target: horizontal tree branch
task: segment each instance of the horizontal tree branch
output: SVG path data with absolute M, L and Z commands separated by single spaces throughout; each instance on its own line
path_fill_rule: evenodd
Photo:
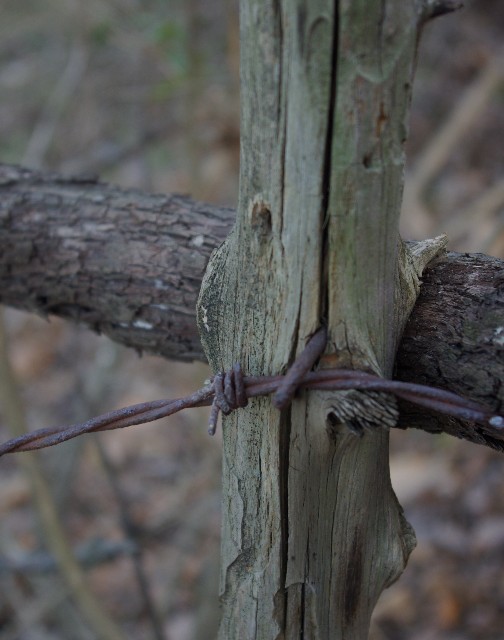
M 396 359 L 396 376 L 399 380 L 441 387 L 487 406 L 497 413 L 502 413 L 504 400 L 504 261 L 481 254 L 448 253 L 444 258 L 430 265 L 424 275 L 419 297 L 405 329 Z M 493 439 L 482 433 L 477 426 L 427 411 L 406 403 L 400 403 L 402 427 L 412 426 L 431 432 L 443 432 L 503 450 L 504 439 Z
M 88 177 L 70 178 L 0 164 L 0 301 L 8 305 L 47 316 L 53 314 L 79 322 L 125 345 L 177 360 L 205 360 L 196 327 L 195 308 L 201 280 L 211 252 L 226 238 L 234 222 L 234 210 L 200 203 L 181 195 L 150 195 L 107 185 Z M 504 405 L 504 262 L 487 256 L 450 253 L 427 269 L 418 302 L 406 328 L 397 357 L 396 378 L 445 388 L 487 405 L 492 411 L 501 412 Z M 499 448 L 503 442 L 490 440 L 473 427 L 443 416 L 433 415 L 403 403 L 401 427 L 412 426 L 435 432 L 442 431 Z
M 199 203 L 179 195 L 153 195 L 119 189 L 86 177 L 70 178 L 0 164 L 0 301 L 7 305 L 46 316 L 52 314 L 79 322 L 125 345 L 179 360 L 205 360 L 195 321 L 196 301 L 203 274 L 211 252 L 225 239 L 234 221 L 234 210 Z

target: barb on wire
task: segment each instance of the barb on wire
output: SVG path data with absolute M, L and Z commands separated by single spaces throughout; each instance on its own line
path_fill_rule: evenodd
M 231 370 L 224 373 L 219 373 L 213 378 L 214 396 L 209 421 L 208 431 L 209 435 L 215 435 L 219 412 L 220 411 L 225 415 L 229 415 L 233 410 L 247 406 L 248 400 L 240 364 L 236 363 Z
M 273 400 L 274 406 L 278 409 L 284 409 L 290 404 L 301 381 L 304 375 L 310 371 L 324 351 L 327 343 L 327 328 L 323 325 L 311 338 L 304 349 L 287 372 L 275 393 Z
M 215 435 L 219 412 L 228 415 L 234 410 L 245 407 L 249 398 L 275 393 L 274 404 L 281 409 L 291 402 L 297 389 L 328 390 L 336 391 L 353 390 L 385 392 L 429 409 L 482 425 L 495 436 L 501 429 L 504 440 L 504 416 L 496 414 L 485 407 L 445 390 L 417 384 L 384 379 L 372 374 L 361 371 L 342 369 L 328 369 L 309 371 L 321 354 L 327 339 L 325 329 L 317 331 L 286 375 L 264 376 L 244 376 L 238 363 L 228 372 L 218 373 L 208 384 L 191 395 L 173 400 L 160 400 L 134 405 L 104 414 L 79 424 L 38 430 L 13 439 L 0 446 L 0 456 L 9 453 L 33 450 L 52 446 L 86 433 L 110 430 L 151 422 L 171 415 L 186 408 L 212 405 L 208 429 L 210 435 Z

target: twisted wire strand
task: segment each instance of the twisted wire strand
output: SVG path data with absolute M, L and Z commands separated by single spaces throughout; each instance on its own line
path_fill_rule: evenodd
M 86 433 L 112 430 L 151 422 L 174 414 L 186 408 L 212 405 L 208 429 L 211 435 L 215 434 L 219 412 L 227 415 L 235 410 L 246 406 L 249 398 L 268 395 L 286 388 L 285 376 L 243 376 L 240 365 L 236 363 L 230 371 L 217 374 L 208 385 L 187 396 L 171 400 L 160 400 L 133 405 L 98 416 L 83 423 L 67 426 L 41 429 L 10 440 L 0 446 L 0 456 L 10 453 L 39 449 L 55 445 Z M 298 389 L 341 391 L 348 390 L 375 391 L 386 392 L 426 408 L 458 418 L 474 422 L 491 429 L 493 436 L 501 430 L 504 440 L 504 417 L 474 402 L 442 389 L 416 384 L 384 379 L 372 374 L 361 371 L 341 369 L 326 369 L 298 375 L 294 392 Z M 289 403 L 293 396 L 291 384 L 289 394 Z

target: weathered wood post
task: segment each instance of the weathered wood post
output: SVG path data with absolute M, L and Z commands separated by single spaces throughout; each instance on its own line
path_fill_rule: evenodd
M 415 299 L 422 267 L 436 252 L 440 243 L 425 243 L 407 251 L 397 235 L 402 190 L 403 158 L 413 68 L 420 18 L 416 0 L 340 0 L 241 0 L 241 161 L 239 205 L 235 228 L 209 264 L 200 294 L 198 317 L 202 341 L 214 370 L 227 369 L 238 360 L 247 374 L 274 374 L 285 370 L 322 322 L 328 323 L 329 344 L 321 365 L 353 367 L 391 376 L 397 340 Z M 399 576 L 414 545 L 414 536 L 393 493 L 389 478 L 387 425 L 396 417 L 393 402 L 385 396 L 359 393 L 311 392 L 300 394 L 288 410 L 277 412 L 269 398 L 257 399 L 224 420 L 223 521 L 221 588 L 223 610 L 220 637 L 227 640 L 283 638 L 366 638 L 372 610 L 382 590 Z M 360 439 L 341 422 L 358 431 L 369 426 Z

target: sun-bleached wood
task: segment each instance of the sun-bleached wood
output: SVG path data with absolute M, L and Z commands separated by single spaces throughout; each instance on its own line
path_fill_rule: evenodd
M 322 321 L 328 323 L 329 343 L 323 365 L 354 366 L 390 376 L 399 338 L 417 296 L 422 268 L 446 243 L 442 238 L 409 248 L 398 239 L 398 221 L 402 192 L 403 154 L 418 26 L 416 3 L 390 0 L 380 3 L 355 2 L 246 0 L 241 4 L 241 48 L 242 128 L 240 194 L 235 229 L 209 262 L 199 298 L 198 319 L 203 345 L 214 371 L 228 368 L 237 360 L 252 374 L 276 373 L 287 368 Z M 365 415 L 372 403 L 362 394 L 302 394 L 289 409 L 278 414 L 264 398 L 251 402 L 248 409 L 224 420 L 224 499 L 221 586 L 223 613 L 220 638 L 365 638 L 371 613 L 381 591 L 401 574 L 415 538 L 391 489 L 388 466 L 388 436 L 377 415 Z M 344 427 L 328 429 L 328 417 L 339 402 L 355 413 L 355 421 L 374 421 L 376 431 L 357 440 Z M 376 407 L 389 401 L 379 397 Z

